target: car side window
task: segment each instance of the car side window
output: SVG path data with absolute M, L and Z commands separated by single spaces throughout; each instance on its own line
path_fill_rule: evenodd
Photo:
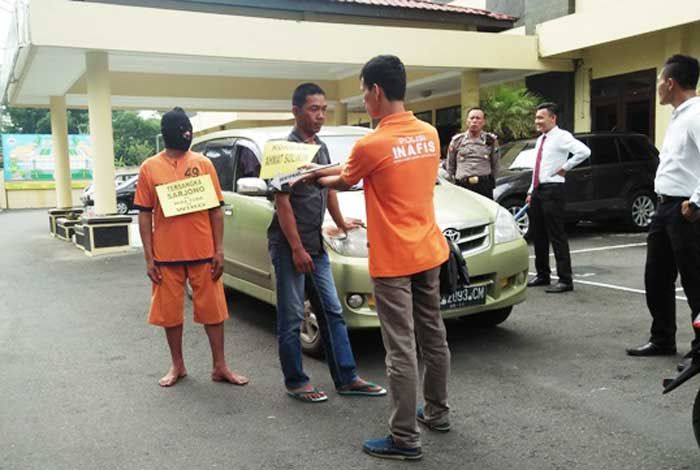
M 237 186 L 236 182 L 241 178 L 259 178 L 261 167 L 260 162 L 253 148 L 254 144 L 244 145 L 240 141 L 234 148 L 235 162 L 234 185 L 234 190 L 237 190 Z
M 207 142 L 202 142 L 192 146 L 191 149 L 192 152 L 203 153 L 203 152 L 205 149 Z
M 594 138 L 589 139 L 589 143 L 588 145 L 591 150 L 591 157 L 593 165 L 600 165 L 619 164 L 619 158 L 617 148 L 615 141 L 615 137 L 611 136 L 599 136 Z
M 646 137 L 642 136 L 631 136 L 627 137 L 622 137 L 618 139 L 618 143 L 620 152 L 621 159 L 623 162 L 648 161 L 650 160 L 650 146 Z
M 233 139 L 227 138 L 208 141 L 203 154 L 212 161 L 218 176 L 220 184 L 222 190 L 227 191 L 233 191 L 234 172 L 233 159 Z

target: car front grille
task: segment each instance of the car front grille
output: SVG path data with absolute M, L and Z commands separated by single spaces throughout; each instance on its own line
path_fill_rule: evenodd
M 459 229 L 460 237 L 459 241 L 457 243 L 461 251 L 465 257 L 473 253 L 486 249 L 489 245 L 490 240 L 489 235 L 489 224 L 485 224 Z

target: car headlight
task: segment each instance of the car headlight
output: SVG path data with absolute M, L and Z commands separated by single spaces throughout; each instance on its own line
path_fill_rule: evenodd
M 498 207 L 496 214 L 496 218 L 494 226 L 494 238 L 495 244 L 504 243 L 518 239 L 521 235 L 516 222 L 512 215 L 504 208 Z
M 368 257 L 367 236 L 367 231 L 363 228 L 358 228 L 351 230 L 346 233 L 335 227 L 324 227 L 323 232 L 324 239 L 333 250 L 339 254 L 344 256 L 353 257 L 364 258 Z

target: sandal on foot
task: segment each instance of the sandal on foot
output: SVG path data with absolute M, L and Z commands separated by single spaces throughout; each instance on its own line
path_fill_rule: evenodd
M 337 389 L 337 393 L 340 395 L 351 396 L 383 396 L 387 394 L 386 389 L 374 383 L 370 382 L 363 382 L 365 383 L 356 386 L 348 385 Z
M 309 403 L 318 403 L 323 402 L 328 400 L 326 393 L 314 388 L 309 390 L 293 392 L 291 391 L 287 391 L 287 394 L 291 397 L 302 402 Z M 312 397 L 313 394 L 323 394 L 318 397 Z

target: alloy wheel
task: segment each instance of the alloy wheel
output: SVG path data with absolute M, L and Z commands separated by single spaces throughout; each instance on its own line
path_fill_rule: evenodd
M 636 197 L 633 201 L 631 209 L 631 215 L 634 225 L 640 228 L 646 228 L 650 224 L 652 216 L 655 210 L 654 200 L 648 195 L 644 194 Z
M 126 202 L 122 201 L 117 201 L 116 208 L 118 214 L 120 215 L 124 215 L 128 214 L 129 210 L 128 204 Z

